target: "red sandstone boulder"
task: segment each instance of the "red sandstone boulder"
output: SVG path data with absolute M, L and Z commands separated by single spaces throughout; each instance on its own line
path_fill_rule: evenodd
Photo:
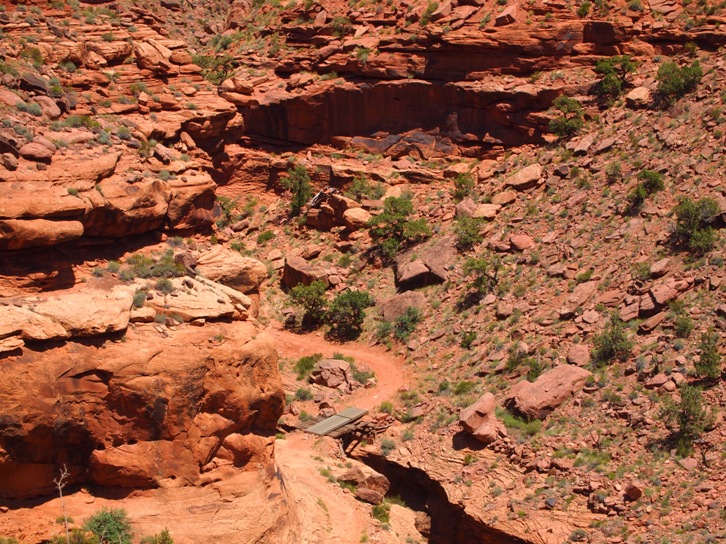
M 592 373 L 582 368 L 571 365 L 561 365 L 544 373 L 533 383 L 523 380 L 512 387 L 505 400 L 506 404 L 526 417 L 543 419 L 566 400 L 581 389 Z
M 459 423 L 464 430 L 480 441 L 489 444 L 506 435 L 506 429 L 497 419 L 495 413 L 496 400 L 493 394 L 489 393 L 485 393 L 472 405 L 462 410 L 459 416 Z
M 327 276 L 323 271 L 319 270 L 306 262 L 302 257 L 290 256 L 285 259 L 285 264 L 283 270 L 282 283 L 286 286 L 291 288 L 300 284 L 305 285 L 309 285 L 314 281 L 320 280 L 328 284 L 328 280 Z
M 245 293 L 257 292 L 261 284 L 267 277 L 267 269 L 265 265 L 256 259 L 243 256 L 238 252 L 217 244 L 198 256 L 196 264 L 196 269 L 199 274 L 211 280 Z

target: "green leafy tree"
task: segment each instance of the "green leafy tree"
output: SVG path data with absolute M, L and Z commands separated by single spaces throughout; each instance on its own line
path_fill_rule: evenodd
M 694 363 L 695 369 L 699 376 L 711 380 L 715 380 L 721 375 L 722 367 L 722 360 L 717 347 L 719 336 L 712 329 L 702 334 L 700 342 L 700 346 L 701 353 L 698 361 Z
M 561 95 L 553 101 L 552 106 L 561 113 L 560 115 L 550 120 L 549 125 L 550 131 L 561 137 L 569 137 L 577 134 L 582 128 L 584 124 L 583 111 L 581 106 L 577 100 Z
M 373 304 L 373 300 L 367 291 L 347 290 L 334 298 L 330 305 L 327 316 L 327 321 L 331 324 L 332 328 L 331 333 L 335 336 L 342 338 L 355 338 L 360 335 L 365 314 L 365 310 Z
M 704 406 L 702 393 L 700 388 L 688 385 L 684 385 L 680 390 L 680 403 L 675 403 L 668 397 L 660 413 L 661 418 L 669 425 L 674 421 L 678 423 L 677 448 L 679 454 L 684 456 L 692 453 L 694 443 L 702 434 L 707 427 L 712 424 L 713 420 L 712 416 Z
M 413 205 L 410 199 L 401 197 L 390 197 L 385 199 L 383 213 L 373 217 L 369 223 L 369 232 L 373 240 L 377 242 L 378 248 L 384 256 L 389 259 L 393 258 L 403 245 L 417 243 L 431 236 L 431 231 L 424 219 L 409 219 L 413 212 Z
M 595 336 L 593 341 L 594 347 L 592 354 L 592 359 L 595 365 L 599 366 L 616 361 L 625 362 L 632 353 L 633 343 L 628 337 L 625 331 L 624 323 L 616 314 L 612 314 L 607 326 L 601 333 Z
M 470 258 L 465 262 L 463 270 L 465 275 L 469 276 L 473 276 L 472 286 L 476 292 L 483 294 L 492 292 L 498 283 L 498 275 L 501 268 L 501 260 L 496 256 L 487 256 L 476 258 Z
M 686 197 L 679 201 L 674 210 L 677 218 L 674 234 L 675 242 L 682 245 L 690 252 L 696 254 L 704 254 L 710 251 L 715 245 L 717 237 L 713 226 L 720 213 L 719 205 L 714 199 L 705 197 L 695 201 Z
M 456 245 L 459 250 L 466 251 L 470 249 L 475 245 L 479 243 L 483 240 L 481 233 L 481 227 L 483 223 L 483 219 L 479 218 L 465 217 L 460 217 L 457 221 L 454 227 L 454 231 L 456 236 Z
M 675 61 L 666 61 L 661 64 L 657 73 L 657 82 L 658 80 L 657 92 L 660 99 L 666 106 L 670 106 L 677 100 L 695 89 L 703 76 L 703 72 L 699 60 L 694 60 L 690 65 L 681 67 Z
M 452 197 L 458 202 L 471 195 L 476 184 L 474 176 L 470 173 L 462 173 L 457 176 L 454 181 L 454 188 L 452 192 Z
M 304 310 L 303 322 L 314 324 L 323 322 L 325 318 L 326 312 L 327 301 L 325 297 L 326 287 L 325 281 L 317 280 L 306 286 L 301 284 L 292 288 L 290 292 L 290 297 L 294 303 L 301 306 Z
M 636 65 L 631 59 L 630 55 L 621 55 L 599 60 L 595 66 L 594 71 L 603 77 L 596 84 L 594 90 L 597 95 L 609 101 L 613 100 L 620 96 L 626 85 L 628 75 L 636 70 Z
M 300 164 L 296 164 L 287 171 L 286 177 L 282 178 L 281 183 L 284 188 L 291 191 L 292 195 L 290 207 L 292 216 L 299 216 L 306 203 L 310 200 L 312 193 L 312 188 L 309 175 L 305 167 Z
M 100 511 L 92 515 L 85 523 L 83 527 L 86 531 L 93 533 L 99 540 L 99 544 L 131 544 L 133 535 L 130 522 L 124 509 L 107 509 L 105 508 Z

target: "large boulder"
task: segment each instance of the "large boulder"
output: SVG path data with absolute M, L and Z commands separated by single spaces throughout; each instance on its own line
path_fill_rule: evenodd
M 286 287 L 291 288 L 300 284 L 305 285 L 309 285 L 313 282 L 318 280 L 323 281 L 326 285 L 329 284 L 327 274 L 311 265 L 301 257 L 294 256 L 290 256 L 285 259 L 285 264 L 283 270 L 282 282 Z
M 81 237 L 84 233 L 84 225 L 78 221 L 55 221 L 44 219 L 1 219 L 0 224 L 0 250 L 13 250 L 54 245 L 74 240 Z
M 351 365 L 347 361 L 338 359 L 324 359 L 317 363 L 311 374 L 311 381 L 319 385 L 340 390 L 346 392 L 350 391 L 351 385 L 354 381 L 352 376 Z
M 513 386 L 505 399 L 505 403 L 511 408 L 528 418 L 544 419 L 550 413 L 583 387 L 586 381 L 593 373 L 579 367 L 565 364 L 556 367 L 542 374 L 535 382 L 521 381 Z
M 415 291 L 408 291 L 393 296 L 380 304 L 380 307 L 384 320 L 390 322 L 405 314 L 408 308 L 412 307 L 418 310 L 422 310 L 426 307 L 427 299 L 423 293 Z
M 538 163 L 534 163 L 520 170 L 506 179 L 505 184 L 515 190 L 522 191 L 532 188 L 539 184 L 542 177 L 542 168 Z
M 263 263 L 255 259 L 243 256 L 238 252 L 216 244 L 209 250 L 197 256 L 196 271 L 204 277 L 232 288 L 244 293 L 257 292 L 261 284 L 267 277 L 267 268 Z
M 478 440 L 486 444 L 496 441 L 498 438 L 506 436 L 506 428 L 497 419 L 495 413 L 496 400 L 492 393 L 485 393 L 472 405 L 460 411 L 459 424 L 464 430 Z
M 144 41 L 134 41 L 134 53 L 139 68 L 149 70 L 158 73 L 167 73 L 172 67 L 170 60 L 172 52 L 162 44 L 152 39 Z

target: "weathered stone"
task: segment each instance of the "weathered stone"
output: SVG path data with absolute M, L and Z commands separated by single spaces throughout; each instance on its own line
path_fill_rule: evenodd
M 323 281 L 327 286 L 329 282 L 326 273 L 309 264 L 302 257 L 290 256 L 285 259 L 285 265 L 283 269 L 282 283 L 287 287 L 291 288 L 300 284 L 305 285 L 309 285 L 313 282 L 318 280 Z
M 462 410 L 459 416 L 459 423 L 462 428 L 478 440 L 486 444 L 492 443 L 501 437 L 506 436 L 506 429 L 497 419 L 495 413 L 496 400 L 493 394 L 489 393 L 485 393 L 472 405 Z
M 196 269 L 198 273 L 211 280 L 235 289 L 243 293 L 257 292 L 261 284 L 267 277 L 267 268 L 263 263 L 255 259 L 243 256 L 238 252 L 216 244 L 209 250 L 199 255 L 196 262 Z
M 542 175 L 542 167 L 537 162 L 524 168 L 511 176 L 505 181 L 505 185 L 509 186 L 518 191 L 523 191 L 531 188 L 535 186 L 540 182 Z
M 535 382 L 522 381 L 516 384 L 510 391 L 504 402 L 526 417 L 544 419 L 547 415 L 575 393 L 580 390 L 592 373 L 584 369 L 571 365 L 560 365 L 542 374 Z
M 418 310 L 423 310 L 427 303 L 426 297 L 423 293 L 416 291 L 406 291 L 406 292 L 398 294 L 380 304 L 382 315 L 384 320 L 390 322 L 394 321 L 399 317 L 405 314 L 408 308 L 414 308 Z

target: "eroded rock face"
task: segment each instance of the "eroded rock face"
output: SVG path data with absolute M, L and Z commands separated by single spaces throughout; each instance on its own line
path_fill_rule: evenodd
M 53 480 L 64 463 L 70 472 L 70 484 L 87 483 L 110 486 L 137 487 L 200 485 L 216 469 L 232 466 L 252 470 L 270 465 L 276 422 L 282 412 L 283 398 L 273 341 L 249 322 L 235 321 L 166 331 L 164 337 L 152 324 L 129 329 L 123 340 L 112 342 L 74 343 L 33 351 L 26 347 L 21 355 L 4 358 L 0 398 L 0 496 L 7 498 L 29 497 L 53 493 Z
M 480 441 L 489 444 L 506 435 L 506 429 L 503 424 L 498 421 L 495 414 L 496 401 L 493 393 L 485 393 L 472 405 L 462 410 L 459 417 L 459 423 L 464 430 Z

